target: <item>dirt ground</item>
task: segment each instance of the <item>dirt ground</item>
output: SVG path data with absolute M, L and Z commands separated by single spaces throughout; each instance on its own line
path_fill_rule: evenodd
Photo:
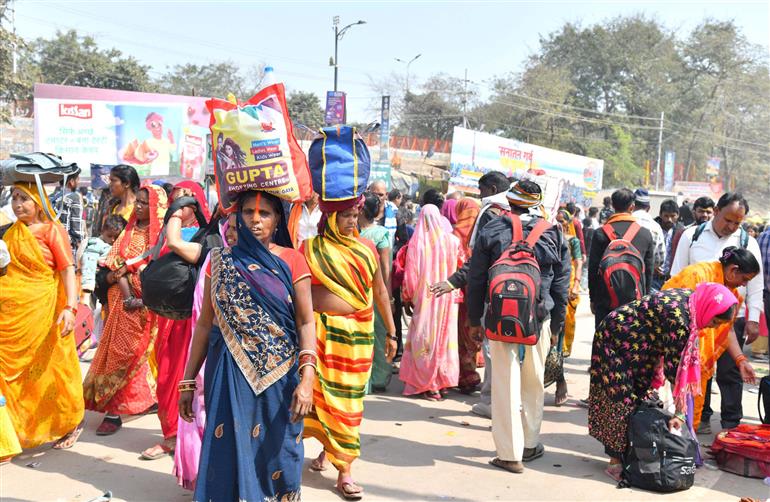
M 401 396 L 402 386 L 395 376 L 387 393 L 367 397 L 362 431 L 362 456 L 354 465 L 353 476 L 366 490 L 365 500 L 450 500 L 473 501 L 504 500 L 681 500 L 736 501 L 743 497 L 770 499 L 770 488 L 760 480 L 739 477 L 707 466 L 698 470 L 695 487 L 685 492 L 663 495 L 628 489 L 618 489 L 603 472 L 605 459 L 601 445 L 587 434 L 585 410 L 576 406 L 577 401 L 587 395 L 588 381 L 587 370 L 593 322 L 583 298 L 579 312 L 577 336 L 572 356 L 565 363 L 570 394 L 567 406 L 553 407 L 553 388 L 546 390 L 546 407 L 541 439 L 546 448 L 545 456 L 529 464 L 524 474 L 511 474 L 487 465 L 494 452 L 489 420 L 471 414 L 468 409 L 479 397 L 452 393 L 444 402 L 433 402 Z M 129 419 L 115 436 L 104 438 L 93 434 L 102 417 L 88 412 L 86 429 L 77 445 L 68 451 L 54 451 L 48 446 L 24 452 L 9 465 L 0 467 L 0 501 L 89 501 L 110 490 L 114 500 L 143 501 L 191 501 L 191 493 L 179 487 L 171 474 L 172 460 L 168 457 L 150 462 L 139 460 L 139 453 L 161 439 L 157 417 L 153 415 Z M 306 469 L 310 460 L 320 452 L 320 443 L 306 440 L 306 460 L 303 478 L 303 499 L 309 501 L 341 500 L 334 491 L 335 474 L 331 471 L 317 474 Z M 746 385 L 744 396 L 745 421 L 757 421 L 756 396 Z M 700 436 L 701 444 L 710 444 L 713 436 Z M 719 395 L 714 395 L 713 408 L 719 410 Z M 718 412 L 711 421 L 715 429 L 718 423 Z

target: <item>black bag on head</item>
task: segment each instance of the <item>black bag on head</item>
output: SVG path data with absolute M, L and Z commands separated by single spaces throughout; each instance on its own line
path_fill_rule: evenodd
M 181 197 L 173 202 L 168 209 L 164 219 L 164 229 L 156 245 L 153 249 L 151 261 L 140 275 L 142 287 L 142 301 L 147 308 L 161 316 L 174 320 L 187 319 L 192 315 L 193 297 L 200 269 L 210 249 L 223 246 L 218 227 L 218 219 L 214 217 L 207 223 L 197 200 L 192 197 Z M 186 206 L 193 206 L 200 228 L 190 241 L 200 244 L 202 248 L 198 263 L 189 263 L 173 252 L 169 252 L 159 258 L 159 253 L 165 243 L 165 226 L 173 213 Z
M 629 446 L 623 461 L 623 480 L 619 486 L 629 486 L 657 492 L 671 492 L 689 489 L 693 485 L 696 468 L 695 463 L 699 444 L 691 436 L 687 427 L 681 427 L 681 436 L 671 433 L 667 424 L 672 417 L 659 409 L 642 403 L 629 418 L 628 433 Z
M 760 380 L 758 392 L 758 416 L 763 424 L 770 424 L 770 376 L 765 376 Z

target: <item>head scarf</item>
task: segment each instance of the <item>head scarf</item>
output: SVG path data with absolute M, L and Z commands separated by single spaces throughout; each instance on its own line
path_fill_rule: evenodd
M 402 292 L 404 298 L 417 303 L 422 303 L 415 298 L 422 297 L 422 293 L 427 291 L 427 286 L 436 282 L 445 280 L 456 270 L 460 245 L 457 238 L 452 235 L 453 229 L 446 219 L 440 215 L 438 208 L 433 204 L 423 206 L 414 234 L 409 242 L 406 259 Z
M 457 221 L 457 199 L 446 199 L 441 207 L 440 214 L 448 220 L 450 224 L 454 225 Z
M 563 217 L 567 223 L 566 227 L 565 234 L 571 237 L 576 237 L 576 231 L 574 223 L 574 218 L 568 210 L 563 208 L 558 211 Z M 560 224 L 563 229 L 565 226 Z
M 192 196 L 197 200 L 207 221 L 210 221 L 211 217 L 211 213 L 209 209 L 207 200 L 204 192 L 199 183 L 189 180 L 185 180 L 174 185 L 174 189 L 178 188 L 188 190 L 192 192 Z
M 325 201 L 321 199 L 319 201 L 319 209 L 321 210 L 322 214 L 318 224 L 318 235 L 323 236 L 326 228 L 328 227 L 327 222 L 332 213 L 342 212 L 350 208 L 355 207 L 362 208 L 364 203 L 364 195 L 340 201 Z
M 677 372 L 673 394 L 679 409 L 686 409 L 687 400 L 695 395 L 700 395 L 701 389 L 700 354 L 698 341 L 699 331 L 708 325 L 714 317 L 725 312 L 738 302 L 730 290 L 721 284 L 707 282 L 699 284 L 689 298 L 690 328 L 690 334 L 683 350 Z
M 470 236 L 480 211 L 480 207 L 474 199 L 468 198 L 463 198 L 458 201 L 456 206 L 457 220 L 454 226 L 453 234 L 459 238 L 464 249 L 466 256 L 471 256 L 470 240 Z
M 329 291 L 360 311 L 371 309 L 373 304 L 372 299 L 373 282 L 380 260 L 369 247 L 358 239 L 358 230 L 351 236 L 341 234 L 337 225 L 337 211 L 327 213 L 323 210 L 338 206 L 329 206 L 328 203 L 321 202 L 322 218 L 319 224 L 319 235 L 304 241 L 304 252 L 306 260 L 314 278 L 318 279 Z M 363 199 L 349 199 L 341 211 L 359 203 Z
M 516 182 L 511 186 L 509 191 L 506 193 L 506 197 L 509 203 L 523 209 L 536 209 L 542 207 L 543 203 L 543 196 L 542 192 L 538 193 L 529 193 L 522 187 L 520 182 Z
M 163 221 L 168 205 L 167 195 L 164 189 L 150 183 L 145 183 L 140 187 L 139 191 L 144 190 L 148 191 L 149 201 L 149 225 L 148 230 L 149 240 L 148 247 L 151 248 L 157 244 L 163 224 Z M 136 206 L 134 209 L 123 232 L 120 243 L 119 252 L 124 261 L 132 257 L 127 256 L 127 252 L 131 239 L 131 234 L 137 223 Z M 129 271 L 136 271 L 139 265 L 147 261 L 150 257 L 147 257 L 142 260 L 132 263 L 129 267 Z
M 49 212 L 54 218 L 54 222 L 58 223 L 58 219 L 56 218 L 56 214 L 46 193 L 43 191 L 44 200 L 41 200 L 37 187 L 35 183 L 20 182 L 16 182 L 13 187 L 20 190 L 33 200 L 42 213 L 43 221 L 52 221 L 48 216 Z M 46 207 L 48 211 L 46 212 Z

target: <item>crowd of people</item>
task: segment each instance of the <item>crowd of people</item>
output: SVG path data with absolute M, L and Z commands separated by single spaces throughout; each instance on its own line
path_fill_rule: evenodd
M 364 490 L 353 478 L 352 464 L 362 454 L 359 429 L 364 416 L 364 395 L 392 390 L 394 374 L 403 382 L 403 395 L 434 401 L 444 400 L 452 389 L 481 397 L 469 412 L 490 418 L 496 455 L 489 463 L 516 474 L 547 452 L 540 438 L 546 384 L 556 382 L 555 405 L 563 405 L 569 396 L 563 366 L 552 363 L 572 356 L 580 294 L 586 293 L 595 319 L 587 408 L 589 433 L 602 443 L 609 459 L 606 474 L 620 480 L 629 417 L 637 405 L 668 388 L 673 402 L 672 428 L 690 427 L 699 434 L 711 433 L 711 385 L 714 377 L 721 393 L 721 429 L 736 427 L 742 420 L 742 383 L 756 380 L 753 368 L 742 348 L 751 343 L 756 359 L 768 361 L 765 317 L 770 303 L 770 229 L 744 227 L 750 204 L 739 193 L 726 193 L 716 202 L 704 197 L 689 205 L 665 200 L 654 218 L 647 190 L 616 189 L 600 208 L 564 203 L 553 216 L 545 212 L 541 187 L 531 179 L 512 180 L 495 171 L 479 178 L 479 198 L 427 188 L 417 201 L 377 180 L 360 196 L 338 202 L 315 196 L 293 206 L 262 190 L 242 192 L 229 215 L 209 205 L 204 190 L 195 181 L 142 183 L 133 167 L 122 164 L 111 169 L 109 186 L 97 205 L 92 195 L 79 193 L 77 176 L 68 179 L 50 200 L 30 185 L 19 182 L 9 189 L 14 222 L 0 228 L 9 259 L 0 276 L 1 334 L 0 426 L 0 455 L 5 463 L 22 451 L 50 442 L 59 450 L 73 447 L 83 430 L 85 409 L 104 414 L 96 435 L 119 434 L 125 416 L 156 413 L 164 440 L 140 453 L 147 461 L 173 454 L 177 483 L 195 492 L 195 500 L 299 500 L 305 441 L 314 438 L 324 447 L 309 469 L 338 471 L 337 490 L 344 499 L 360 500 Z M 200 271 L 193 296 L 192 317 L 171 320 L 148 309 L 143 300 L 142 273 L 151 261 L 170 252 Z M 78 310 L 88 307 L 96 326 L 85 344 L 76 345 L 72 332 Z M 203 221 L 215 225 L 220 245 L 210 247 L 194 239 Z M 519 285 L 533 278 L 531 289 L 498 291 L 497 284 Z M 78 356 L 91 366 L 82 376 Z

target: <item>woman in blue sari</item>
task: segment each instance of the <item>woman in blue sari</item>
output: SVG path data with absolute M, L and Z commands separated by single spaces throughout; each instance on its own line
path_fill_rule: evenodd
M 194 501 L 271 500 L 299 500 L 302 464 L 304 457 L 302 439 L 303 417 L 311 410 L 315 371 L 315 330 L 310 289 L 310 273 L 303 255 L 293 249 L 280 200 L 266 193 L 253 191 L 241 194 L 237 219 L 238 242 L 234 247 L 213 250 L 205 280 L 203 308 L 196 326 L 190 356 L 180 388 L 179 412 L 182 419 L 189 421 L 194 417 L 191 405 L 196 376 L 205 358 L 204 391 L 207 421 L 204 434 Z

